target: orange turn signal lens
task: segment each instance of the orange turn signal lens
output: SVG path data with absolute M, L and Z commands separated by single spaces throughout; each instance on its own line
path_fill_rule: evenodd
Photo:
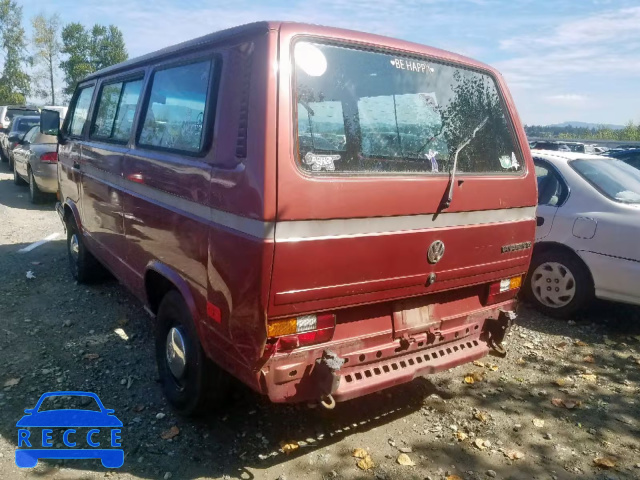
M 518 276 L 507 278 L 493 283 L 489 285 L 486 303 L 488 305 L 507 300 L 516 295 L 518 289 L 522 287 L 523 275 L 518 275 Z
M 268 324 L 268 337 L 272 338 L 287 335 L 289 335 L 297 333 L 297 322 L 296 318 L 290 318 L 288 319 L 282 319 L 273 321 Z
M 521 287 L 522 281 L 522 276 L 518 276 L 509 278 L 499 281 L 499 292 L 495 293 L 502 293 L 511 290 L 516 289 Z
M 512 277 L 510 280 L 510 288 L 508 289 L 513 289 L 520 288 L 522 285 L 522 276 L 518 276 L 516 277 Z

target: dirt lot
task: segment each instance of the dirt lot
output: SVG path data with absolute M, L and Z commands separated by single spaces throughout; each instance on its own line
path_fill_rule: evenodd
M 640 309 L 612 304 L 596 304 L 587 315 L 570 322 L 552 321 L 523 306 L 517 326 L 508 339 L 509 356 L 505 359 L 490 357 L 477 364 L 466 366 L 381 393 L 341 404 L 332 412 L 300 406 L 273 405 L 239 385 L 227 409 L 194 421 L 175 416 L 161 395 L 153 356 L 152 323 L 139 303 L 113 279 L 90 287 L 76 285 L 68 274 L 62 228 L 51 203 L 32 207 L 25 188 L 14 186 L 4 164 L 0 164 L 0 366 L 0 478 L 83 479 L 109 477 L 117 479 L 342 479 L 561 479 L 582 478 L 623 479 L 640 478 Z M 41 461 L 35 469 L 16 468 L 17 423 L 26 408 L 32 408 L 42 393 L 55 390 L 93 390 L 124 424 L 122 434 L 125 462 L 123 468 L 109 472 L 96 461 Z M 352 453 L 359 448 L 369 455 L 374 467 L 362 471 Z M 57 232 L 59 237 L 24 254 L 17 251 Z M 403 452 L 413 465 L 399 465 Z M 283 453 L 281 442 L 291 444 L 292 452 Z M 28 270 L 36 277 L 27 279 Z

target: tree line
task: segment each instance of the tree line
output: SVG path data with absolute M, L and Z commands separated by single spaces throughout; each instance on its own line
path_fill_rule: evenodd
M 604 126 L 593 128 L 566 126 L 547 126 L 525 125 L 524 128 L 528 137 L 544 138 L 566 140 L 574 139 L 595 140 L 630 141 L 640 141 L 640 124 L 636 124 L 631 120 L 621 129 L 614 129 Z
M 59 14 L 48 15 L 40 14 L 31 19 L 32 37 L 28 37 L 23 26 L 23 9 L 15 0 L 0 0 L 0 51 L 5 58 L 0 78 L 0 105 L 24 105 L 28 98 L 38 98 L 51 105 L 60 104 L 73 93 L 78 82 L 88 74 L 117 63 L 127 60 L 128 56 L 122 32 L 114 25 L 105 26 L 97 24 L 89 28 L 79 23 L 63 24 Z

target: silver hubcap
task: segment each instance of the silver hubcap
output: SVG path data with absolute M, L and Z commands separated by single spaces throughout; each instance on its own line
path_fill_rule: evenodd
M 180 379 L 184 374 L 186 367 L 186 349 L 183 334 L 180 328 L 172 327 L 168 333 L 166 344 L 166 353 L 167 363 L 171 372 L 176 379 Z
M 555 262 L 548 262 L 542 264 L 536 268 L 532 275 L 532 290 L 534 295 L 539 302 L 548 307 L 555 308 L 560 308 L 569 304 L 575 296 L 576 290 L 576 283 L 573 275 L 565 265 Z
M 70 241 L 70 252 L 73 258 L 73 260 L 77 262 L 79 255 L 79 244 L 77 234 L 73 234 Z

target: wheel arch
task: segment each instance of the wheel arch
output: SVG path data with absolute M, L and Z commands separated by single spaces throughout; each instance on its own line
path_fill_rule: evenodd
M 63 209 L 64 213 L 64 217 L 63 217 L 65 224 L 72 218 L 77 226 L 79 232 L 83 231 L 82 223 L 81 222 L 79 212 L 77 206 L 74 202 L 69 199 L 67 199 L 64 203 Z
M 171 290 L 176 290 L 183 298 L 195 322 L 199 317 L 194 299 L 190 289 L 183 277 L 174 270 L 165 264 L 156 260 L 152 260 L 147 266 L 145 270 L 144 281 L 145 294 L 148 307 L 155 316 L 158 312 L 158 309 L 163 297 Z
M 534 245 L 533 253 L 533 257 L 540 254 L 544 252 L 553 251 L 558 251 L 571 256 L 582 264 L 585 268 L 588 273 L 590 281 L 592 286 L 595 285 L 593 275 L 589 266 L 584 260 L 576 251 L 564 244 L 556 242 L 549 241 L 547 242 L 541 242 Z

